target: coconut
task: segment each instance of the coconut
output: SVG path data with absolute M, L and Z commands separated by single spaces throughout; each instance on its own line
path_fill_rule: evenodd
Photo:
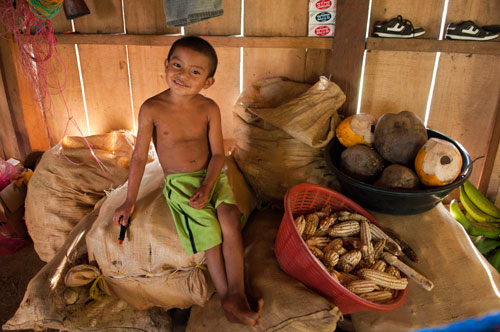
M 419 185 L 419 179 L 413 170 L 405 166 L 398 164 L 392 164 L 384 169 L 380 177 L 373 185 L 386 188 L 397 189 L 417 189 Z
M 419 151 L 415 159 L 415 170 L 421 182 L 427 186 L 442 186 L 452 183 L 459 176 L 462 166 L 462 158 L 460 153 L 453 143 L 439 138 L 430 138 Z
M 340 161 L 340 169 L 344 172 L 352 177 L 365 182 L 370 182 L 376 179 L 385 166 L 383 158 L 373 149 L 367 146 L 360 144 L 345 149 L 341 154 Z
M 359 144 L 363 144 L 369 146 L 371 146 L 374 140 L 374 131 L 377 119 L 369 114 L 361 113 L 352 115 L 344 119 L 336 128 L 336 136 L 341 144 L 346 147 L 350 147 Z

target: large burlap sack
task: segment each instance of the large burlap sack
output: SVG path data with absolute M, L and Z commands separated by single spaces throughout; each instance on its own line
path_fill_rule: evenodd
M 25 206 L 27 228 L 34 243 L 34 247 L 41 260 L 48 262 L 62 246 L 67 236 L 76 224 L 93 209 L 96 202 L 105 196 L 105 191 L 117 187 L 125 182 L 128 176 L 129 163 L 133 151 L 134 141 L 133 135 L 124 131 L 115 131 L 104 135 L 98 135 L 86 137 L 93 147 L 93 151 L 102 163 L 106 171 L 102 171 L 96 160 L 91 156 L 90 151 L 82 137 L 66 137 L 58 144 L 44 153 L 29 183 Z M 64 155 L 72 161 L 82 165 L 74 165 L 67 160 Z
M 111 193 L 105 202 L 93 227 L 87 236 L 87 243 L 90 261 L 96 261 L 103 274 L 105 282 L 115 295 L 139 309 L 145 309 L 156 306 L 166 309 L 175 308 L 187 308 L 194 304 L 203 305 L 213 291 L 204 263 L 205 259 L 204 252 L 188 256 L 182 246 L 169 208 L 163 195 L 164 178 L 162 168 L 156 160 L 147 166 L 141 183 L 136 204 L 124 242 L 120 246 L 118 239 L 120 228 L 111 221 L 116 208 L 122 204 L 126 196 L 128 185 L 126 184 Z M 238 168 L 230 158 L 226 158 L 226 173 L 240 211 L 248 217 L 256 203 Z
M 435 286 L 432 291 L 428 292 L 410 280 L 408 293 L 405 303 L 398 309 L 388 312 L 369 311 L 352 314 L 352 319 L 356 332 L 387 332 L 408 331 L 439 326 L 470 317 L 481 316 L 488 313 L 500 310 L 500 275 L 496 271 L 475 248 L 460 224 L 456 222 L 443 205 L 439 205 L 426 213 L 409 216 L 394 216 L 378 213 L 372 213 L 380 224 L 397 232 L 417 253 L 419 260 L 417 264 L 411 264 L 414 269 L 422 273 L 434 282 Z
M 341 317 L 340 311 L 327 300 L 283 272 L 280 268 L 274 254 L 274 242 L 282 212 L 265 210 L 256 212 L 252 215 L 244 232 L 245 256 L 245 274 L 247 282 L 247 288 L 252 297 L 265 299 L 262 314 L 262 325 L 257 329 L 232 323 L 227 320 L 222 309 L 219 296 L 215 294 L 204 307 L 193 306 L 186 330 L 188 332 L 212 332 L 254 331 L 319 332 L 331 332 L 335 330 L 337 322 Z
M 22 302 L 14 316 L 1 327 L 6 330 L 34 329 L 38 331 L 42 331 L 48 328 L 66 331 L 133 331 L 156 332 L 172 331 L 172 325 L 170 317 L 166 312 L 158 308 L 145 311 L 135 309 L 122 300 L 107 295 L 101 292 L 99 300 L 92 300 L 89 296 L 90 281 L 95 278 L 98 273 L 98 268 L 89 269 L 95 272 L 94 276 L 88 279 L 89 273 L 84 273 L 87 277 L 86 282 L 75 282 L 76 279 L 85 280 L 81 268 L 79 277 L 67 275 L 69 270 L 78 270 L 79 264 L 87 262 L 85 238 L 86 234 L 97 217 L 99 207 L 98 207 L 79 222 L 69 234 L 66 241 L 53 258 L 30 282 Z M 69 290 L 68 285 L 77 286 L 78 296 L 75 303 L 68 302 L 67 291 Z M 66 284 L 65 279 L 71 281 Z
M 339 184 L 333 174 L 328 170 L 323 156 L 324 150 L 320 147 L 325 145 L 332 136 L 337 125 L 340 121 L 337 111 L 345 98 L 341 90 L 333 83 L 323 78 L 313 86 L 294 82 L 279 77 L 256 82 L 241 94 L 234 108 L 234 125 L 235 147 L 233 155 L 239 167 L 254 190 L 259 201 L 263 203 L 281 201 L 287 190 L 297 184 L 305 182 L 324 185 L 333 188 L 339 188 Z

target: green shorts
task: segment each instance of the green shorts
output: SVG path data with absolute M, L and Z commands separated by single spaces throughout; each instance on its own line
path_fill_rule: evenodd
M 222 239 L 221 228 L 217 216 L 217 208 L 221 203 L 236 204 L 232 190 L 227 177 L 222 170 L 211 192 L 209 202 L 201 209 L 194 209 L 189 204 L 189 199 L 202 184 L 206 175 L 206 170 L 201 170 L 196 172 L 171 174 L 166 177 L 163 193 L 169 206 L 182 244 L 188 255 L 207 250 L 221 243 Z M 242 225 L 245 219 L 242 214 Z

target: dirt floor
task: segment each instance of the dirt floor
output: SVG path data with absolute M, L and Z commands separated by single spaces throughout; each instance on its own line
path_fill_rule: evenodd
M 46 264 L 40 260 L 33 247 L 32 242 L 16 252 L 6 256 L 0 256 L 0 327 L 14 315 L 24 296 L 28 284 L 31 278 Z

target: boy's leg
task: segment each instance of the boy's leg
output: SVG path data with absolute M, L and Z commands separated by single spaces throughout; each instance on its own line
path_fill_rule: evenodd
M 221 226 L 223 237 L 222 252 L 225 265 L 227 280 L 227 292 L 226 297 L 222 299 L 224 310 L 241 320 L 241 322 L 248 325 L 257 326 L 260 324 L 260 315 L 262 308 L 263 301 L 259 300 L 257 312 L 251 310 L 245 293 L 244 274 L 243 242 L 241 232 L 241 213 L 236 205 L 231 204 L 221 203 L 217 209 L 218 218 Z
M 205 251 L 205 254 L 210 275 L 216 289 L 221 298 L 225 297 L 227 295 L 228 287 L 223 255 L 222 254 L 222 243 L 216 246 Z

